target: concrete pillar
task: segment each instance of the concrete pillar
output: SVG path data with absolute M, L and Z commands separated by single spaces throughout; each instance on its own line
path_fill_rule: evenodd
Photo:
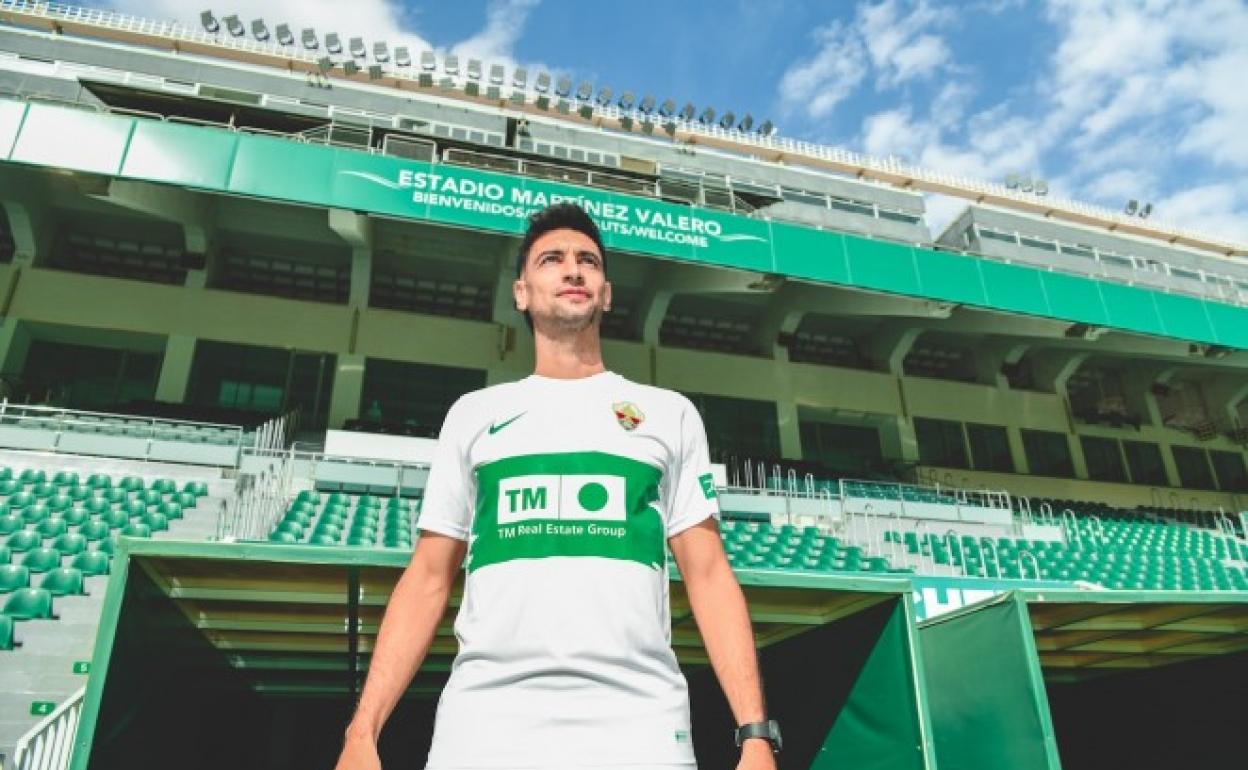
M 801 441 L 798 407 L 791 397 L 778 399 L 776 403 L 778 432 L 779 436 L 781 456 L 786 459 L 799 460 L 803 458 L 803 449 Z
M 24 323 L 18 318 L 7 316 L 0 323 L 0 377 L 7 379 L 16 379 L 23 375 L 27 353 L 30 345 L 31 339 L 29 332 Z
M 332 429 L 341 429 L 346 420 L 358 417 L 369 406 L 361 403 L 365 363 L 365 357 L 360 353 L 339 354 L 330 397 L 328 427 Z
M 1082 443 L 1078 435 L 1072 434 L 1068 434 L 1067 438 L 1075 477 L 1079 479 L 1085 479 L 1089 478 L 1085 453 L 1084 454 Z
M 1002 372 L 1003 366 L 1017 364 L 1029 349 L 1029 345 L 1015 340 L 997 340 L 977 345 L 974 354 L 974 363 L 976 375 L 976 381 L 982 384 L 1004 389 L 1009 387 L 1008 379 Z
M 881 442 L 881 447 L 884 457 L 905 462 L 918 463 L 920 458 L 916 434 L 911 420 L 902 416 L 892 416 L 885 419 L 879 427 Z
M 873 363 L 895 376 L 902 376 L 904 372 L 904 360 L 925 329 L 903 323 L 887 324 L 871 335 L 865 346 L 868 354 Z
M 21 199 L 6 199 L 1 202 L 7 215 L 14 244 L 14 263 L 41 265 L 49 261 L 54 247 L 55 235 L 55 223 L 45 207 L 25 197 Z M 7 194 L 8 191 L 0 190 L 0 194 Z
M 1054 393 L 1068 400 L 1066 385 L 1070 378 L 1089 357 L 1090 353 L 1064 349 L 1049 349 L 1034 353 L 1032 361 L 1032 371 L 1036 387 L 1042 391 Z
M 1018 426 L 1008 425 L 1006 427 L 1007 438 L 1011 455 L 1013 459 L 1015 473 L 1026 474 L 1030 473 L 1029 462 L 1022 439 L 1021 430 Z
M 1158 446 L 1166 476 L 1168 485 L 1172 487 L 1181 487 L 1181 479 L 1175 462 L 1171 445 L 1166 442 L 1159 442 Z
M 189 381 L 193 363 L 196 339 L 188 335 L 170 335 L 167 340 L 156 389 L 155 400 L 173 403 L 182 403 L 186 400 Z

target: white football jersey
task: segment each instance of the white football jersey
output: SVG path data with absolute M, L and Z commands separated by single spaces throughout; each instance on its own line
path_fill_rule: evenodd
M 563 380 L 534 375 L 464 395 L 449 410 L 437 445 L 417 527 L 469 541 L 465 592 L 454 626 L 460 648 L 438 705 L 427 770 L 611 767 L 617 770 L 694 767 L 687 685 L 672 648 L 666 539 L 719 512 L 702 420 L 689 400 L 676 392 L 634 383 L 610 371 L 579 379 Z

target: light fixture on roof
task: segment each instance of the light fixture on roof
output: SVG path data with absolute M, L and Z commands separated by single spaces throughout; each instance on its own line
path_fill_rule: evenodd
M 342 53 L 342 45 L 340 37 L 337 33 L 333 32 L 326 34 L 325 41 L 326 50 L 332 54 L 338 54 Z
M 696 111 L 695 105 L 691 103 L 686 103 L 679 113 L 681 119 L 687 122 L 692 121 Z
M 317 59 L 317 68 L 322 73 L 327 73 L 334 68 L 334 63 L 333 59 L 328 56 L 323 56 Z
M 411 67 L 412 61 L 408 48 L 404 46 L 399 46 L 395 48 L 395 64 L 400 67 Z
M 546 72 L 540 72 L 537 77 L 534 86 L 535 90 L 540 94 L 545 94 L 549 92 L 551 85 L 551 76 Z
M 387 44 L 384 41 L 374 42 L 373 53 L 374 62 L 387 62 L 390 60 L 390 56 Z
M 1049 187 L 1046 179 L 1036 178 L 1033 183 L 1033 193 L 1038 196 L 1044 196 L 1048 194 Z
M 284 46 L 289 46 L 294 44 L 294 38 L 289 24 L 281 23 L 275 29 L 275 35 L 279 43 Z
M 353 58 L 366 58 L 367 54 L 367 50 L 361 37 L 351 37 L 349 40 L 349 50 Z
M 344 73 L 348 76 L 353 76 L 361 70 L 359 66 L 353 59 L 349 59 L 342 62 Z
M 624 110 L 630 110 L 633 108 L 635 101 L 635 95 L 633 91 L 625 91 L 621 96 L 618 103 L 619 107 Z
M 315 31 L 313 28 L 304 28 L 301 33 L 301 40 L 304 48 L 310 50 L 316 50 L 319 46 L 319 41 Z
M 467 66 L 467 77 L 471 80 L 476 81 L 480 81 L 482 74 L 482 62 L 477 59 L 469 59 Z
M 776 133 L 776 127 L 770 119 L 764 121 L 760 127 L 758 132 L 761 136 L 770 137 Z
M 263 19 L 256 19 L 252 21 L 251 26 L 252 33 L 256 40 L 263 42 L 268 40 L 271 37 L 269 31 Z
M 527 69 L 524 67 L 518 67 L 513 70 L 512 83 L 512 88 L 522 90 L 527 87 Z
M 738 125 L 738 130 L 745 132 L 749 132 L 753 127 L 754 119 L 748 112 L 742 119 Z
M 459 60 L 457 54 L 449 54 L 444 58 L 443 70 L 447 75 L 457 76 L 459 73 Z
M 1136 199 L 1129 199 L 1124 209 L 1124 213 L 1128 215 L 1136 215 L 1140 205 Z
M 1008 189 L 1015 190 L 1019 188 L 1021 180 L 1020 174 L 1011 172 L 1012 173 L 1007 174 L 1005 180 L 1005 185 Z
M 591 100 L 593 95 L 593 87 L 591 83 L 587 81 L 581 81 L 576 90 L 576 99 L 582 102 L 587 102 Z
M 1019 191 L 1029 193 L 1034 191 L 1034 182 L 1030 176 L 1025 176 L 1020 180 L 1019 187 Z
M 236 37 L 240 37 L 244 35 L 246 30 L 241 20 L 238 15 L 233 14 L 224 18 L 225 25 L 230 34 Z
M 563 76 L 558 79 L 555 90 L 556 94 L 561 97 L 566 98 L 571 94 L 572 88 L 572 81 L 568 76 Z
M 220 28 L 220 24 L 210 9 L 201 12 L 200 16 L 201 24 L 206 32 L 213 34 L 219 33 Z
M 1139 214 L 1140 218 L 1148 218 L 1153 211 L 1153 204 L 1149 203 L 1145 203 L 1141 209 Z
M 420 66 L 423 71 L 431 73 L 435 71 L 437 66 L 435 53 L 430 50 L 425 50 L 421 52 L 420 59 Z
M 647 94 L 642 99 L 638 108 L 643 114 L 648 115 L 654 111 L 656 100 L 652 95 Z
M 489 81 L 491 85 L 502 87 L 505 81 L 505 69 L 503 65 L 499 64 L 494 64 L 490 66 L 489 75 Z
M 702 123 L 708 125 L 714 122 L 716 114 L 716 111 L 710 107 L 705 107 L 699 116 L 698 120 Z
M 665 118 L 669 118 L 676 112 L 676 103 L 671 99 L 667 99 L 663 101 L 658 110 L 660 115 Z
M 599 105 L 604 107 L 609 105 L 611 103 L 613 95 L 613 91 L 611 87 L 607 86 L 602 86 L 599 90 L 596 100 Z
M 735 114 L 731 111 L 727 111 L 720 119 L 719 124 L 720 128 L 727 130 L 732 128 L 735 122 Z

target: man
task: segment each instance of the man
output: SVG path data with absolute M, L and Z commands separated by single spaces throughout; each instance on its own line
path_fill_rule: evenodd
M 636 384 L 603 368 L 598 326 L 612 299 L 600 233 L 583 209 L 559 203 L 533 215 L 520 251 L 513 291 L 516 307 L 527 314 L 535 336 L 536 372 L 525 379 L 466 394 L 450 408 L 441 431 L 417 526 L 423 531 L 412 560 L 391 596 L 355 716 L 347 730 L 339 770 L 379 768 L 375 740 L 428 649 L 458 570 L 467 552 L 465 595 L 454 625 L 460 648 L 439 702 L 427 770 L 534 769 L 690 770 L 695 768 L 686 682 L 671 648 L 666 542 L 676 560 L 712 665 L 739 726 L 740 770 L 774 770 L 779 728 L 766 719 L 753 639 L 744 598 L 723 552 L 703 422 L 689 400 L 672 391 Z

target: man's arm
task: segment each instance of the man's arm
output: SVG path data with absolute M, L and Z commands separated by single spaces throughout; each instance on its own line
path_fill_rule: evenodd
M 438 624 L 445 610 L 456 575 L 463 562 L 467 545 L 464 541 L 425 530 L 419 539 L 413 556 L 390 597 L 372 655 L 368 673 L 356 711 L 346 733 L 346 745 L 339 763 L 340 768 L 368 767 L 361 754 L 353 754 L 353 750 L 375 752 L 375 745 L 383 726 L 418 669 L 432 643 Z
M 744 596 L 724 552 L 716 519 L 709 518 L 671 537 L 669 542 L 687 592 L 694 615 L 714 670 L 738 725 L 765 720 L 766 714 L 752 629 Z M 769 744 L 761 739 L 750 739 L 743 744 L 743 760 L 757 761 L 756 767 L 775 767 Z

